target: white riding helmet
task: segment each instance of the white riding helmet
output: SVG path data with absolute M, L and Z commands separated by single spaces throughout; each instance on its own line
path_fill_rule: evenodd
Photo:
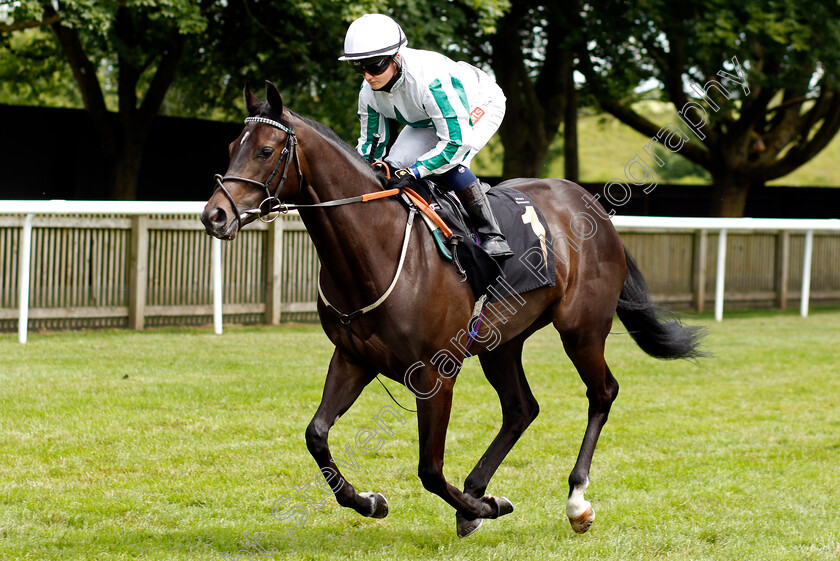
M 338 58 L 343 61 L 363 59 L 387 55 L 395 55 L 403 45 L 407 45 L 407 39 L 401 27 L 390 17 L 380 14 L 365 14 L 351 23 L 346 34 L 344 44 L 344 56 Z

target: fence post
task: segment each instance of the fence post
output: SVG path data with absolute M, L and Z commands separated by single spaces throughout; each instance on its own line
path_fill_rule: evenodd
M 19 293 L 18 334 L 19 342 L 23 344 L 27 343 L 30 277 L 31 263 L 31 250 L 32 226 L 34 218 L 34 214 L 27 214 L 23 224 L 20 241 L 19 258 Z
M 144 216 L 132 216 L 129 280 L 129 329 L 142 330 L 144 326 L 148 276 L 149 240 L 148 217 Z
M 785 309 L 787 304 L 789 279 L 790 236 L 788 231 L 780 231 L 776 237 L 775 281 L 776 301 L 776 307 L 780 309 Z
M 213 237 L 211 240 L 211 268 L 212 286 L 213 314 L 214 334 L 221 335 L 223 331 L 223 292 L 222 273 L 221 242 L 219 238 Z
M 811 271 L 813 247 L 814 231 L 809 229 L 806 234 L 803 264 L 800 314 L 803 318 L 808 316 L 811 275 Z
M 281 217 L 269 224 L 267 235 L 267 245 L 266 252 L 267 256 L 266 279 L 265 322 L 270 325 L 277 325 L 281 322 L 282 292 L 283 287 L 282 278 L 283 252 L 283 239 L 285 227 L 284 219 Z
M 705 296 L 706 270 L 707 254 L 707 230 L 701 229 L 694 232 L 693 255 L 693 305 L 695 310 L 699 313 L 704 312 Z
M 726 255 L 727 233 L 727 229 L 721 229 L 719 234 L 718 243 L 716 279 L 715 314 L 715 321 L 722 321 L 725 289 L 725 273 Z

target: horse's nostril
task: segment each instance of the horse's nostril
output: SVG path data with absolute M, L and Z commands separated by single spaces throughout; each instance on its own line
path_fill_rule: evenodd
M 218 207 L 213 214 L 211 218 L 212 223 L 217 224 L 226 224 L 226 214 L 224 210 Z

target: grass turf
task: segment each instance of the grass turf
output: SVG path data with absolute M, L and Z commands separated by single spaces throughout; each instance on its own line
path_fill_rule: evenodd
M 488 492 L 509 497 L 517 510 L 465 539 L 455 537 L 454 512 L 441 499 L 425 491 L 416 476 L 417 432 L 414 416 L 401 410 L 405 425 L 392 418 L 393 435 L 381 434 L 377 452 L 364 454 L 355 438 L 391 400 L 376 382 L 330 433 L 335 457 L 356 460 L 355 472 L 344 470 L 356 489 L 381 491 L 390 501 L 391 513 L 383 520 L 368 519 L 341 507 L 318 491 L 319 475 L 302 436 L 318 402 L 331 350 L 319 327 L 228 328 L 221 338 L 205 330 L 106 331 L 34 334 L 21 346 L 12 335 L 0 336 L 0 559 L 261 559 L 258 548 L 247 542 L 247 532 L 275 559 L 763 559 L 840 559 L 840 440 L 840 381 L 837 352 L 840 335 L 840 311 L 815 311 L 805 320 L 790 312 L 731 313 L 719 324 L 704 316 L 690 321 L 711 327 L 706 347 L 716 355 L 697 364 L 655 361 L 642 353 L 616 323 L 606 356 L 622 388 L 595 454 L 588 495 L 598 515 L 589 534 L 574 535 L 564 516 L 567 482 L 582 437 L 586 414 L 584 389 L 551 328 L 539 332 L 526 344 L 524 365 L 543 412 L 497 472 Z M 447 443 L 446 475 L 458 487 L 493 437 L 501 419 L 497 399 L 472 358 L 459 377 Z M 386 381 L 401 403 L 411 406 L 407 390 Z M 280 498 L 283 513 L 299 513 L 280 521 L 272 517 L 272 506 Z

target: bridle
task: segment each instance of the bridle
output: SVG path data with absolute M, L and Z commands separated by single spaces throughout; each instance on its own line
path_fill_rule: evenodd
M 269 125 L 286 132 L 287 137 L 285 145 L 272 172 L 264 182 L 244 177 L 215 175 L 216 189 L 220 189 L 230 203 L 236 217 L 238 229 L 242 227 L 241 215 L 258 214 L 261 221 L 271 222 L 289 210 L 304 208 L 331 207 L 357 203 L 362 203 L 403 194 L 401 189 L 392 189 L 313 204 L 287 204 L 280 201 L 279 195 L 287 176 L 289 166 L 287 160 L 289 154 L 294 159 L 298 177 L 298 189 L 293 198 L 300 193 L 303 181 L 297 150 L 297 139 L 291 127 L 274 120 L 263 117 L 247 117 L 245 123 L 255 122 Z M 388 297 L 394 289 L 400 276 L 407 253 L 410 234 L 415 216 L 418 211 L 417 206 L 409 200 L 409 213 L 403 238 L 403 242 L 396 272 L 391 283 L 384 293 L 373 303 L 349 314 L 342 313 L 329 302 L 324 294 L 319 281 L 318 286 L 318 294 L 326 306 L 341 322 L 347 329 L 352 343 L 352 333 L 349 333 L 349 322 L 379 307 Z M 235 200 L 223 184 L 227 181 L 239 181 L 260 187 L 265 190 L 266 197 L 257 208 L 246 210 L 239 214 Z M 285 161 L 287 162 L 273 196 L 269 187 Z
M 284 166 L 282 175 L 272 196 L 269 186 L 290 154 L 294 160 L 298 178 L 298 190 L 294 197 L 301 191 L 303 178 L 298 157 L 296 136 L 292 128 L 277 121 L 263 117 L 247 117 L 244 122 L 249 123 L 253 122 L 266 124 L 284 131 L 287 135 L 285 145 L 278 158 L 276 165 L 266 180 L 262 182 L 249 178 L 234 176 L 223 176 L 217 173 L 214 177 L 216 182 L 215 188 L 220 189 L 231 205 L 236 219 L 238 228 L 241 229 L 242 225 L 241 215 L 258 214 L 261 221 L 270 222 L 277 218 L 280 212 L 285 212 L 286 207 L 282 204 L 278 197 L 287 177 L 289 165 Z M 266 197 L 257 208 L 246 210 L 239 214 L 235 200 L 224 185 L 225 181 L 239 181 L 262 187 L 265 191 Z

